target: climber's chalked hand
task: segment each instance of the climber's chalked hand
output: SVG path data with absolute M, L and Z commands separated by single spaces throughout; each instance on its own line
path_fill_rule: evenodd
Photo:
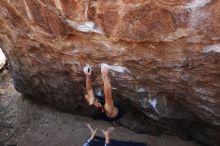
M 91 66 L 87 64 L 84 68 L 83 70 L 85 75 L 91 75 L 92 71 L 92 70 Z

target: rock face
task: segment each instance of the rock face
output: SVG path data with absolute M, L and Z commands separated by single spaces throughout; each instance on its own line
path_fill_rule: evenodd
M 220 132 L 220 27 L 220 1 L 214 0 L 100 0 L 0 0 L 0 45 L 9 62 L 16 89 L 22 93 L 35 99 L 49 103 L 54 106 L 75 113 L 87 115 L 88 107 L 83 97 L 85 90 L 85 79 L 82 71 L 85 64 L 90 63 L 93 68 L 93 75 L 94 87 L 102 85 L 100 74 L 100 63 L 107 63 L 113 69 L 110 73 L 114 96 L 123 102 L 128 114 L 120 122 L 125 126 L 138 131 L 158 135 L 164 133 L 176 135 L 186 139 L 193 139 L 203 144 L 216 146 L 220 144 L 219 136 Z

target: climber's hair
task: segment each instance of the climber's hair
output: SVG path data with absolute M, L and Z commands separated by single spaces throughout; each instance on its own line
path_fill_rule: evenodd
M 95 120 L 100 118 L 102 111 L 102 109 L 98 108 L 94 107 L 96 106 L 91 105 L 90 107 L 91 115 L 90 113 L 92 119 L 93 118 Z

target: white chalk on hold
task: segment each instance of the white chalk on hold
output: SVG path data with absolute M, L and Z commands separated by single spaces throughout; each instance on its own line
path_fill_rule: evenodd
M 149 99 L 148 101 L 155 109 L 157 104 L 157 103 L 156 99 L 151 100 L 153 99 Z
M 190 9 L 194 9 L 198 8 L 203 7 L 212 1 L 213 0 L 193 0 L 192 2 L 188 3 L 184 6 L 181 8 Z
M 75 29 L 82 32 L 94 32 L 100 34 L 102 34 L 103 33 L 101 29 L 102 28 L 100 28 L 97 26 L 96 25 L 93 21 L 89 21 L 78 23 L 72 20 L 68 19 L 65 20 L 65 21 L 67 25 L 68 25 L 74 29 Z
M 101 69 L 106 68 L 113 71 L 121 73 L 127 72 L 130 73 L 130 71 L 126 68 L 122 66 L 113 65 L 109 65 L 105 63 L 101 63 L 101 65 L 100 63 Z
M 205 53 L 213 52 L 218 53 L 220 53 L 220 44 L 214 44 L 216 45 L 211 45 L 204 48 L 203 51 Z
M 85 72 L 83 73 L 87 73 L 90 74 L 92 71 L 92 69 L 90 65 L 88 64 L 87 63 L 83 70 Z
M 105 68 L 109 69 L 111 67 L 107 64 L 103 63 L 100 64 L 101 68 L 101 69 Z
M 136 92 L 141 93 L 146 91 L 144 88 L 140 88 L 136 90 L 138 91 Z

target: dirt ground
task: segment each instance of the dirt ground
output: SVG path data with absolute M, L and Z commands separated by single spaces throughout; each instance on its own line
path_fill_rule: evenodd
M 82 146 L 83 142 L 89 137 L 89 131 L 85 125 L 90 122 L 93 127 L 106 128 L 113 125 L 102 121 L 95 121 L 89 118 L 70 114 L 62 112 L 56 109 L 48 107 L 39 104 L 29 100 L 23 96 L 14 89 L 10 75 L 5 71 L 0 74 L 0 146 Z M 112 135 L 113 139 L 128 141 L 132 141 L 148 143 L 151 146 L 200 146 L 194 142 L 184 141 L 177 137 L 165 135 L 158 137 L 142 134 L 137 134 L 129 130 L 119 126 L 115 126 L 115 130 Z M 99 130 L 98 135 L 104 137 Z

